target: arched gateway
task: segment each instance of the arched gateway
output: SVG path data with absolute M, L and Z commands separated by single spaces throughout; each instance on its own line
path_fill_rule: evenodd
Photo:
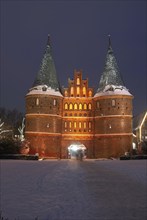
M 71 144 L 68 148 L 68 158 L 75 159 L 79 159 L 86 158 L 86 148 L 83 144 L 79 143 L 77 144 Z
M 111 42 L 109 36 L 109 42 L 104 69 L 100 79 L 98 88 L 95 94 L 93 88 L 89 87 L 87 79 L 82 79 L 82 70 L 74 70 L 74 79 L 68 79 L 68 88 L 61 88 L 57 76 L 54 61 L 52 55 L 52 51 L 50 37 L 48 37 L 47 45 L 41 64 L 40 68 L 33 85 L 30 89 L 26 96 L 25 135 L 25 139 L 30 142 L 30 154 L 39 153 L 39 157 L 54 158 L 65 158 L 69 157 L 74 158 L 81 152 L 85 158 L 85 152 L 87 147 L 87 158 L 117 158 L 127 152 L 131 151 L 132 147 L 132 96 L 124 85 L 119 70 L 112 48 Z

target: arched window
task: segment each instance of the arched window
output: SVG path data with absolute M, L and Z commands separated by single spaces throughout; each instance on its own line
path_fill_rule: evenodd
M 84 122 L 84 129 L 86 129 L 87 125 L 86 127 L 86 122 Z
M 87 110 L 87 105 L 88 104 L 84 103 L 84 110 Z
M 36 100 L 36 104 L 38 107 L 39 103 L 39 98 L 37 98 Z
M 65 103 L 64 108 L 66 110 L 68 110 L 68 105 L 69 104 Z
M 92 91 L 89 91 L 89 97 L 92 97 Z
M 78 108 L 78 106 L 76 102 L 74 105 L 74 110 L 77 110 Z
M 64 122 L 64 127 L 67 128 L 67 122 Z
M 79 110 L 82 110 L 82 104 L 80 102 L 79 106 Z
M 65 94 L 64 92 L 65 96 L 68 96 L 68 93 L 65 89 Z
M 86 96 L 86 87 L 83 87 L 83 96 Z
M 72 126 L 72 123 L 70 121 L 69 123 L 69 128 L 73 127 Z
M 74 87 L 71 87 L 71 96 L 75 95 L 74 94 Z
M 78 127 L 77 126 L 77 123 L 75 121 L 74 123 L 74 128 Z
M 81 88 L 77 87 L 77 96 L 81 95 L 80 94 L 80 89 Z
M 90 102 L 88 105 L 88 109 L 91 110 L 92 108 L 92 104 Z
M 69 109 L 72 110 L 73 108 L 73 104 L 71 102 L 69 105 Z
M 77 85 L 80 85 L 80 78 L 77 78 Z
M 82 123 L 80 121 L 79 123 L 79 129 L 83 128 L 82 127 Z

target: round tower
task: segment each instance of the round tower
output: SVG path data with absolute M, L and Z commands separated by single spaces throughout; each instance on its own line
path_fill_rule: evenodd
M 26 96 L 26 121 L 25 134 L 25 138 L 29 140 L 31 145 L 30 149 L 30 153 L 34 154 L 37 153 L 42 157 L 60 157 L 61 149 L 60 150 L 61 142 L 61 137 L 62 115 L 62 102 L 63 98 L 60 89 L 57 78 L 56 71 L 52 55 L 50 40 L 50 37 L 48 36 L 47 46 L 41 63 L 40 68 L 34 83 L 32 87 L 29 91 Z
M 108 158 L 113 157 L 118 157 L 126 152 L 130 152 L 132 147 L 132 99 L 133 97 L 125 86 L 121 78 L 117 63 L 111 46 L 111 42 L 109 37 L 109 45 L 107 53 L 104 71 L 101 76 L 98 89 L 94 97 L 95 115 L 95 127 L 94 148 L 95 156 L 96 158 L 100 157 L 104 157 Z

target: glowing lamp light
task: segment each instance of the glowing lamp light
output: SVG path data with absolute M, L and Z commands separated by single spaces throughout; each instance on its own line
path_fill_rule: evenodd
M 73 151 L 77 151 L 78 150 L 78 146 L 76 145 L 72 145 L 72 149 Z
M 69 146 L 68 149 L 69 150 L 76 151 L 80 149 L 83 150 L 87 149 L 86 148 L 83 144 L 73 144 Z

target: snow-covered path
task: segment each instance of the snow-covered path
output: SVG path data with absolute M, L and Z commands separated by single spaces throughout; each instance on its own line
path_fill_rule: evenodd
M 20 220 L 34 220 L 36 216 L 40 220 L 146 220 L 147 214 L 147 193 L 146 185 L 147 181 L 147 160 L 137 161 L 105 161 L 87 160 L 82 162 L 71 160 L 64 160 L 58 161 L 54 160 L 46 161 L 23 161 L 1 160 L 1 205 L 2 215 L 9 218 L 9 220 L 19 219 Z

